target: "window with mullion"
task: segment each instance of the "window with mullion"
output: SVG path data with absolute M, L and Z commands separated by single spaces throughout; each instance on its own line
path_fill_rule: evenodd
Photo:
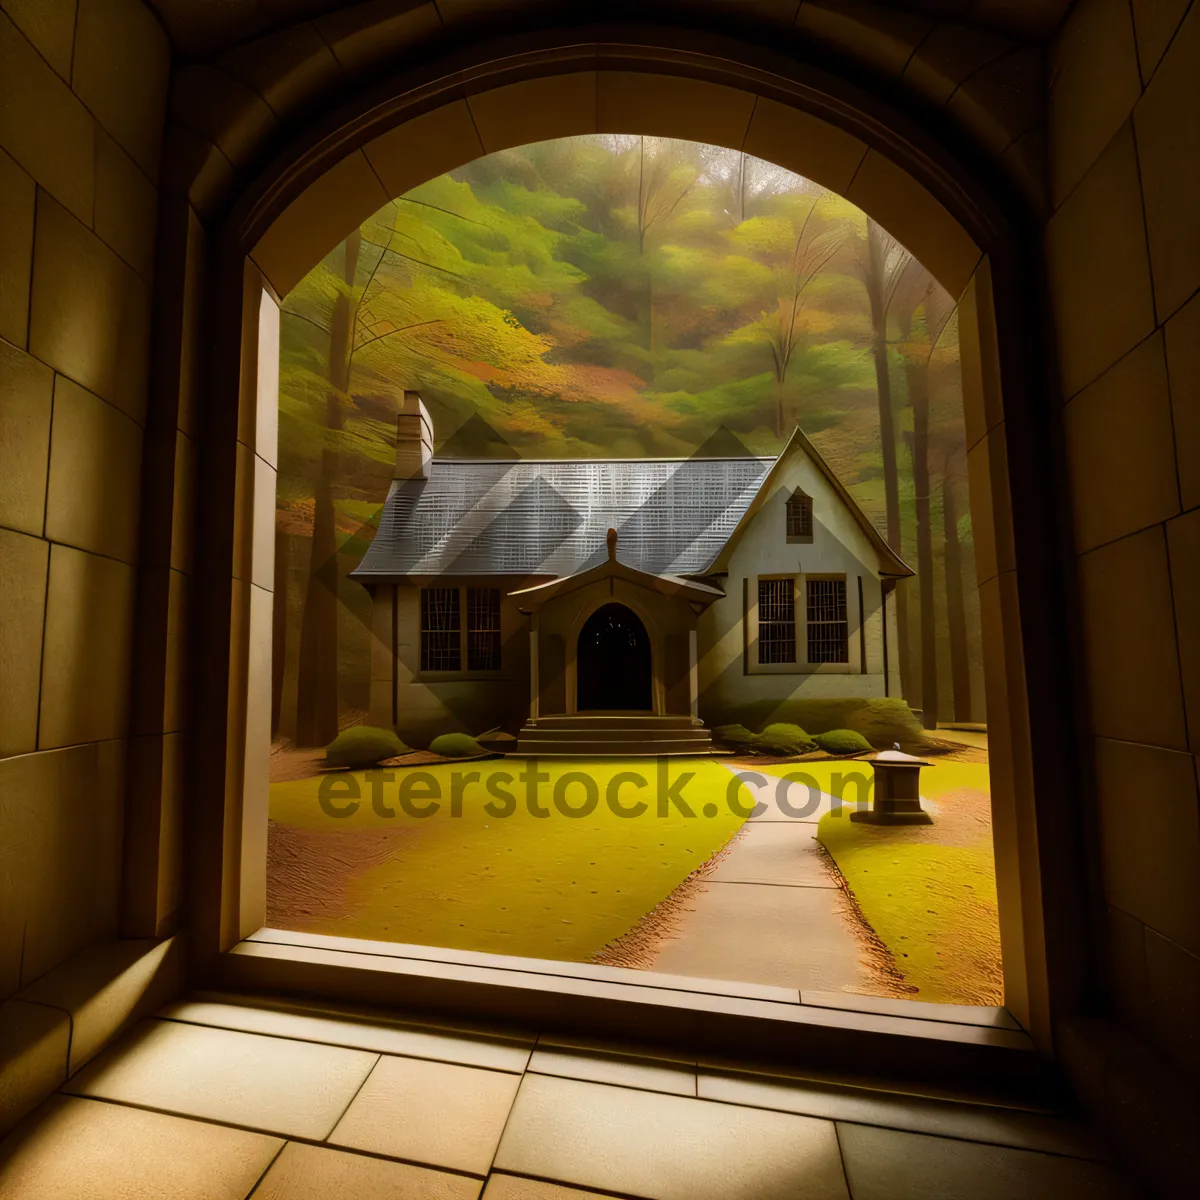
M 806 581 L 807 597 L 807 661 L 812 664 L 848 662 L 848 627 L 845 578 L 810 578 Z
M 461 617 L 460 590 L 456 587 L 421 588 L 421 671 L 456 671 L 461 669 Z
M 500 589 L 487 587 L 475 588 L 467 588 L 467 664 L 469 670 L 500 670 L 501 661 Z
M 776 579 L 760 579 L 758 585 L 758 660 L 760 664 L 791 663 L 796 662 L 796 640 L 794 582 L 791 578 Z

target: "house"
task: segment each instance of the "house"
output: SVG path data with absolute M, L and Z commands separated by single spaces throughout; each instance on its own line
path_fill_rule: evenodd
M 433 422 L 416 392 L 406 392 L 398 420 L 396 473 L 373 541 L 353 575 L 372 595 L 371 721 L 419 743 L 448 730 L 508 728 L 529 752 L 683 752 L 707 748 L 709 725 L 732 719 L 749 702 L 797 697 L 898 695 L 893 586 L 914 572 L 890 548 L 799 428 L 777 457 L 581 460 L 433 459 Z

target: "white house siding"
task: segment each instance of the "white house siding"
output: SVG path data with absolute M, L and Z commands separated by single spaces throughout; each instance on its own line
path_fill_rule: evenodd
M 883 624 L 877 552 L 845 504 L 822 474 L 798 448 L 772 482 L 770 495 L 740 537 L 729 562 L 729 575 L 723 582 L 727 594 L 702 615 L 699 622 L 701 716 L 716 723 L 741 706 L 768 698 L 781 701 L 790 697 L 871 697 L 884 695 Z M 823 574 L 845 575 L 850 659 L 843 671 L 813 671 L 800 662 L 792 669 L 776 667 L 761 672 L 752 642 L 759 576 L 800 576 Z M 786 534 L 786 501 L 798 486 L 813 500 L 813 542 L 789 544 Z M 888 601 L 889 695 L 899 696 L 894 595 Z M 804 658 L 803 585 L 797 600 L 797 657 Z M 859 628 L 858 578 L 863 584 L 864 627 Z M 860 639 L 865 640 L 867 673 L 861 673 Z M 747 604 L 752 620 L 743 632 L 743 604 Z M 751 642 L 748 661 L 743 651 Z

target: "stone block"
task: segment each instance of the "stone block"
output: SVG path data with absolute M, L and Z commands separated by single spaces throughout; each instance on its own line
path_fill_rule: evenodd
M 29 343 L 30 353 L 119 408 L 139 424 L 144 421 L 148 389 L 150 299 L 148 285 L 105 244 L 44 192 L 38 198 Z
M 90 224 L 94 191 L 94 120 L 66 82 L 58 76 L 5 13 L 0 10 L 0 76 L 6 83 L 0 95 L 0 144 L 33 179 L 76 216 Z
M 1179 490 L 1175 471 L 1163 469 L 1163 464 L 1174 462 L 1175 452 L 1163 338 L 1156 332 L 1073 398 L 1064 409 L 1065 442 L 1077 551 L 1085 551 L 1169 518 L 1180 510 Z
M 54 379 L 53 372 L 36 359 L 0 339 L 0 525 L 40 537 L 44 528 L 47 468 L 49 457 L 51 415 Z
M 1147 529 L 1086 553 L 1077 560 L 1082 639 L 1088 674 L 1092 727 L 1099 736 L 1183 750 L 1187 746 L 1166 540 L 1162 526 Z
M 141 500 L 142 429 L 120 410 L 61 375 L 56 378 L 46 510 L 46 536 L 51 540 L 130 563 L 137 561 Z
M 127 732 L 136 568 L 120 562 L 59 544 L 51 548 L 46 610 L 39 736 L 39 747 L 45 749 L 122 737 Z
M 30 277 L 32 266 L 36 183 L 10 156 L 0 149 L 0 337 L 16 346 L 24 347 L 27 339 Z
M 1152 332 L 1156 324 L 1132 126 L 1125 124 L 1048 224 L 1046 244 L 1050 293 L 1058 335 L 1058 356 L 1064 399 L 1073 396 Z
M 73 89 L 105 128 L 120 143 L 153 182 L 157 179 L 163 139 L 163 117 L 170 67 L 170 46 L 166 35 L 150 9 L 137 0 L 78 0 L 75 51 L 72 72 Z

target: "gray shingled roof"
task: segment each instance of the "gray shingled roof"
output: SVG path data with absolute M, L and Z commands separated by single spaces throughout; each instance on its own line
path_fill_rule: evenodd
M 485 574 L 563 576 L 583 570 L 606 559 L 606 530 L 618 529 L 618 559 L 625 564 L 652 573 L 699 573 L 709 566 L 729 538 L 775 460 L 771 458 L 690 459 L 501 461 L 435 458 L 427 481 L 397 481 L 392 484 L 376 534 L 353 578 L 366 582 L 403 576 Z

